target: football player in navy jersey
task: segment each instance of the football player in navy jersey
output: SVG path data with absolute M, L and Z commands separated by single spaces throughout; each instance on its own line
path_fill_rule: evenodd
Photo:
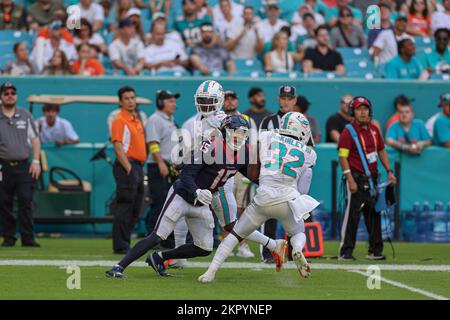
M 171 250 L 150 254 L 146 261 L 154 270 L 162 276 L 168 276 L 163 263 L 169 259 L 177 259 L 190 258 L 209 255 L 213 249 L 213 237 L 214 219 L 209 206 L 213 198 L 213 194 L 233 176 L 239 171 L 252 180 L 256 178 L 248 175 L 247 170 L 249 163 L 249 155 L 248 136 L 249 124 L 240 114 L 225 117 L 220 126 L 221 138 L 212 138 L 203 142 L 202 148 L 192 153 L 191 163 L 184 166 L 180 176 L 169 192 L 154 231 L 148 236 L 137 243 L 118 264 L 114 265 L 112 269 L 106 272 L 106 276 L 122 278 L 127 277 L 123 272 L 126 267 L 149 251 L 159 243 L 164 240 L 172 233 L 177 222 L 181 217 L 185 217 L 189 229 L 194 241 Z

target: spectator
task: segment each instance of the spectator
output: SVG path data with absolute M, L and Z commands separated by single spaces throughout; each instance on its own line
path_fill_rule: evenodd
M 310 13 L 305 13 L 302 18 L 303 22 L 303 28 L 305 29 L 306 33 L 297 37 L 296 41 L 297 49 L 302 59 L 303 59 L 306 49 L 315 47 L 317 43 L 316 44 L 315 36 L 316 22 L 314 16 Z
M 182 0 L 183 12 L 183 16 L 177 19 L 174 24 L 174 29 L 182 34 L 183 39 L 186 46 L 192 48 L 196 45 L 201 42 L 200 30 L 200 26 L 204 23 L 211 21 L 209 16 L 199 19 L 196 14 L 196 6 L 193 0 Z
M 165 24 L 154 24 L 151 31 L 152 37 L 152 43 L 145 48 L 145 67 L 150 70 L 161 71 L 185 71 L 185 69 L 189 63 L 188 57 L 183 47 L 166 37 L 166 29 Z
M 294 63 L 294 57 L 293 53 L 288 51 L 288 37 L 286 33 L 281 31 L 276 33 L 273 39 L 272 44 L 272 50 L 264 55 L 265 72 L 289 72 L 293 71 Z
M 431 15 L 430 30 L 430 31 L 434 33 L 437 29 L 444 28 L 450 28 L 450 0 L 443 0 L 442 3 L 444 10 L 443 12 L 435 12 Z
M 46 75 L 68 75 L 72 74 L 70 64 L 65 53 L 60 49 L 56 49 L 53 54 L 52 58 L 50 60 L 48 65 L 44 67 L 44 69 L 42 73 Z
M 406 38 L 398 42 L 398 50 L 399 54 L 388 62 L 386 66 L 386 79 L 426 79 L 427 75 L 423 73 L 423 69 L 422 65 L 419 60 L 415 55 L 415 45 L 412 39 Z
M 361 11 L 355 7 L 349 6 L 350 0 L 337 0 L 336 2 L 336 6 L 334 6 L 328 9 L 325 16 L 325 20 L 329 27 L 333 27 L 337 25 L 338 22 L 339 10 L 344 7 L 349 7 L 352 13 L 354 19 L 354 23 L 358 25 L 362 25 L 363 16 Z
M 354 47 L 361 48 L 366 47 L 366 37 L 363 30 L 361 26 L 353 23 L 353 15 L 351 11 L 348 7 L 340 7 L 339 12 L 338 21 L 335 27 L 331 31 L 331 41 L 332 47 L 336 48 L 345 47 Z
M 231 0 L 219 0 L 219 6 L 223 16 L 223 18 L 219 18 L 215 17 L 213 21 L 214 28 L 217 30 L 220 37 L 224 43 L 229 37 L 231 30 L 234 26 L 243 24 L 243 19 L 242 15 L 234 15 L 231 10 Z
M 229 31 L 228 38 L 226 44 L 226 49 L 230 52 L 232 59 L 255 59 L 258 53 L 262 52 L 264 44 L 258 33 L 255 23 L 254 9 L 250 6 L 245 6 L 243 14 L 243 22 L 240 24 L 233 25 Z
M 127 13 L 126 18 L 130 19 L 133 22 L 135 34 L 134 37 L 136 37 L 142 41 L 144 42 L 145 38 L 145 34 L 143 29 L 141 17 L 141 10 L 136 8 L 130 8 Z
M 117 26 L 119 21 L 126 19 L 126 16 L 128 12 L 133 6 L 133 0 L 119 0 L 115 1 L 113 6 L 109 13 L 109 15 L 107 19 L 109 20 L 109 27 L 111 32 L 116 32 L 117 30 Z
M 79 75 L 90 76 L 99 76 L 105 73 L 104 67 L 100 61 L 92 57 L 91 52 L 91 47 L 88 43 L 83 43 L 77 46 L 78 55 L 79 59 L 72 64 L 72 70 L 73 74 Z
M 381 28 L 373 28 L 368 31 L 367 42 L 368 48 L 372 47 L 375 41 L 383 30 L 391 30 L 392 28 L 391 18 L 392 14 L 392 10 L 390 6 L 385 3 L 381 2 L 379 5 L 380 11 Z M 406 17 L 405 20 L 407 20 Z
M 233 75 L 236 71 L 236 67 L 228 52 L 217 43 L 217 38 L 214 33 L 212 23 L 204 23 L 201 27 L 201 36 L 202 40 L 201 43 L 195 46 L 192 51 L 191 60 L 194 69 L 199 70 L 204 75 L 210 74 L 212 72 L 221 72 L 226 68 L 229 76 Z
M 44 66 L 48 65 L 54 54 L 57 49 L 63 51 L 66 57 L 69 62 L 77 59 L 77 55 L 75 46 L 71 43 L 62 38 L 63 30 L 63 25 L 61 21 L 58 20 L 53 22 L 50 26 L 49 40 L 41 37 L 37 38 L 36 43 L 32 51 L 30 56 L 30 60 L 36 65 L 37 72 L 41 72 Z
M 312 137 L 313 139 L 313 143 L 320 143 L 321 139 L 321 134 L 320 127 L 317 120 L 313 117 L 308 115 L 307 112 L 311 104 L 305 96 L 301 95 L 299 95 L 298 97 L 297 95 L 296 103 L 293 109 L 294 112 L 299 112 L 303 114 L 308 120 L 310 125 Z
M 103 7 L 99 4 L 92 1 L 94 0 L 78 0 L 80 1 L 78 5 L 80 9 L 81 18 L 86 19 L 92 25 L 92 29 L 94 33 L 100 31 L 103 26 L 104 16 L 104 12 Z
M 371 49 L 372 53 L 371 54 L 373 58 L 377 64 L 383 64 L 389 62 L 393 58 L 398 55 L 398 46 L 397 42 L 403 39 L 411 38 L 406 32 L 407 24 L 407 20 L 406 16 L 399 14 L 395 21 L 394 28 L 390 29 L 382 30 L 376 39 Z
M 442 109 L 440 111 L 436 113 L 426 121 L 425 125 L 428 132 L 431 138 L 432 137 L 433 139 L 434 129 L 434 124 L 437 118 L 442 114 Z M 450 101 L 450 93 L 447 93 L 440 96 L 440 102 L 437 108 L 443 108 L 444 105 Z
M 28 12 L 30 17 L 30 28 L 33 30 L 37 30 L 39 26 L 44 26 L 50 24 L 53 20 L 54 12 L 60 10 L 65 11 L 64 7 L 59 0 L 38 0 L 29 8 Z
M 346 125 L 352 121 L 352 117 L 350 115 L 348 111 L 348 105 L 353 98 L 352 94 L 344 94 L 340 99 L 340 104 L 339 111 L 335 114 L 331 116 L 327 119 L 326 126 L 326 143 L 338 143 L 340 136 Z
M 303 62 L 303 68 L 304 72 L 308 74 L 326 71 L 333 71 L 339 73 L 343 75 L 345 72 L 345 68 L 343 62 L 342 57 L 339 52 L 334 50 L 329 47 L 329 37 L 327 29 L 325 26 L 319 26 L 315 32 L 315 38 L 317 44 L 315 48 L 310 48 L 306 50 L 305 55 Z
M 250 104 L 250 108 L 246 111 L 242 113 L 248 116 L 253 120 L 255 124 L 254 128 L 259 128 L 261 123 L 263 119 L 272 113 L 266 109 L 265 105 L 266 101 L 264 92 L 261 88 L 257 87 L 253 87 L 248 91 L 248 96 Z M 253 128 L 253 123 L 251 123 L 251 124 Z
M 215 5 L 211 10 L 211 14 L 210 12 L 209 14 L 210 10 L 206 10 L 204 9 L 208 7 L 208 5 L 207 1 L 203 0 L 193 0 L 196 4 L 197 17 L 200 19 L 204 18 L 207 13 L 210 17 L 214 17 L 214 19 L 223 20 L 224 18 L 223 12 L 222 12 L 219 4 Z M 244 8 L 244 6 L 236 1 L 232 0 L 234 1 L 230 1 L 232 15 L 238 17 L 242 17 Z M 217 1 L 215 2 L 221 2 L 219 1 L 221 0 Z M 206 1 L 206 5 L 205 7 L 205 3 Z M 244 1 L 239 1 L 242 2 Z
M 13 76 L 30 75 L 35 73 L 34 67 L 31 63 L 28 55 L 28 51 L 26 42 L 19 42 L 14 44 L 13 49 L 16 59 L 15 61 L 7 63 L 3 70 L 3 74 L 5 74 Z
M 408 21 L 408 26 L 407 31 L 410 35 L 417 36 L 426 36 L 430 35 L 430 25 L 431 21 L 428 8 L 427 0 L 412 0 L 411 4 L 409 8 Z
M 286 21 L 279 19 L 280 13 L 279 5 L 277 0 L 266 0 L 266 6 L 267 18 L 263 20 L 258 22 L 256 26 L 257 27 L 259 36 L 262 38 L 263 42 L 273 41 L 272 40 L 275 34 L 280 31 L 283 26 L 288 26 L 288 23 Z
M 137 38 L 133 38 L 134 30 L 133 22 L 129 19 L 124 19 L 119 22 L 119 36 L 109 45 L 109 56 L 114 67 L 119 70 L 123 70 L 128 75 L 138 75 L 142 70 L 145 64 L 145 56 L 143 43 Z
M 27 30 L 28 26 L 27 18 L 28 14 L 26 10 L 22 4 L 14 3 L 14 0 L 0 0 L 0 30 Z
M 403 106 L 410 106 L 413 100 L 402 94 L 401 94 L 394 99 L 394 107 L 395 113 L 390 117 L 386 123 L 386 133 L 391 125 L 399 121 L 399 108 Z
M 156 13 L 153 17 L 151 28 L 151 30 L 157 26 L 155 25 L 161 25 L 166 31 L 165 39 L 173 42 L 177 44 L 184 50 L 185 46 L 183 40 L 181 36 L 178 32 L 174 30 L 168 31 L 167 24 L 167 20 L 164 15 L 160 13 Z M 152 33 L 147 33 L 146 36 L 145 44 L 148 45 L 152 43 L 151 34 Z
M 65 11 L 63 10 L 56 10 L 53 15 L 53 22 L 58 21 L 60 21 L 62 25 L 62 38 L 68 42 L 69 43 L 73 43 L 74 40 L 71 32 L 67 27 L 67 15 Z M 38 35 L 37 33 L 37 38 L 41 37 L 46 39 L 50 39 L 50 31 L 51 23 L 50 25 L 39 28 Z
M 434 35 L 435 39 L 435 47 L 429 52 L 425 52 L 422 58 L 422 64 L 429 74 L 434 73 L 438 74 L 443 73 L 450 73 L 450 52 L 448 48 L 449 44 L 450 34 L 450 24 L 448 29 L 441 28 L 436 30 Z
M 70 144 L 75 144 L 79 143 L 79 137 L 75 131 L 71 123 L 67 120 L 59 117 L 60 109 L 60 105 L 56 104 L 44 104 L 42 109 L 44 116 L 39 118 L 36 123 L 39 130 L 41 142 L 43 144 L 55 144 L 58 146 Z
M 108 50 L 103 38 L 100 34 L 93 32 L 92 26 L 89 21 L 84 18 L 80 19 L 80 28 L 74 29 L 75 35 L 73 42 L 77 47 L 81 44 L 87 44 L 94 45 L 98 47 L 102 54 L 106 55 Z
M 405 151 L 412 154 L 420 154 L 423 148 L 431 145 L 431 139 L 426 129 L 423 121 L 418 119 L 414 119 L 414 113 L 411 104 L 407 104 L 405 105 L 399 105 L 397 113 L 398 113 L 399 120 L 391 125 L 387 131 L 386 138 L 386 144 L 391 146 L 401 151 Z
M 437 118 L 434 124 L 433 131 L 433 141 L 434 145 L 441 146 L 446 148 L 450 148 L 450 94 L 445 94 L 441 99 L 441 104 L 442 112 Z
M 98 4 L 102 6 L 104 12 L 104 16 L 102 32 L 106 33 L 111 32 L 111 18 L 110 14 L 112 6 L 112 4 L 111 0 L 99 0 L 98 3 Z
M 293 28 L 297 25 L 301 27 L 304 27 L 304 21 L 303 16 L 307 13 L 311 14 L 317 25 L 321 25 L 325 23 L 325 20 L 323 15 L 316 10 L 317 2 L 316 0 L 307 0 L 303 5 L 299 6 L 298 10 L 295 12 L 293 16 L 291 21 L 291 25 Z

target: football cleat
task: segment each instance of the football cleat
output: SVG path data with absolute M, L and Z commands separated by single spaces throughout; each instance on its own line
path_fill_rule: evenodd
M 236 255 L 237 257 L 246 258 L 252 258 L 255 256 L 253 252 L 250 249 L 247 243 L 245 242 L 240 245 Z
M 302 252 L 293 252 L 292 257 L 294 261 L 301 276 L 301 277 L 306 278 L 308 278 L 309 277 L 311 273 L 311 269 L 310 266 L 307 261 Z
M 166 268 L 164 266 L 164 262 L 162 258 L 156 252 L 152 254 L 151 255 L 150 253 L 146 260 L 146 261 L 159 275 L 164 277 L 171 276 L 171 275 L 166 272 Z
M 123 272 L 124 268 L 119 265 L 114 265 L 113 268 L 105 272 L 106 276 L 106 277 L 113 278 L 127 278 L 127 275 L 123 274 Z
M 284 262 L 286 249 L 288 244 L 286 240 L 282 239 L 278 239 L 277 241 L 276 239 L 276 246 L 275 250 L 272 254 L 276 265 L 276 270 L 278 273 L 281 269 Z
M 198 278 L 198 281 L 202 283 L 208 283 L 212 282 L 215 278 L 215 273 L 211 272 L 208 269 L 205 273 Z
M 164 264 L 166 268 L 178 269 L 182 269 L 186 267 L 187 261 L 187 259 L 170 259 L 166 261 L 165 260 Z M 166 267 L 166 262 L 168 262 L 167 265 Z

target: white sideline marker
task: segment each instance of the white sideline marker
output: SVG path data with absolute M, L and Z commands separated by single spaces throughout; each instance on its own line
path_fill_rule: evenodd
M 449 300 L 449 298 L 427 291 L 409 286 L 399 282 L 387 279 L 383 277 L 379 277 L 381 281 L 382 281 L 396 287 L 400 288 L 405 289 L 412 292 L 418 293 L 436 300 Z M 356 273 L 360 274 L 364 276 L 368 276 L 369 275 L 365 272 L 358 270 L 347 270 L 350 272 Z

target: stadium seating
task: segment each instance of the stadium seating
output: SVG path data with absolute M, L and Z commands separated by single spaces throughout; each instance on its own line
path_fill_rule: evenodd
M 263 66 L 260 60 L 254 59 L 237 59 L 233 60 L 236 66 L 237 70 L 242 71 L 261 71 L 263 70 Z
M 28 32 L 11 30 L 0 30 L 0 48 L 7 47 L 9 47 L 12 52 L 12 48 L 15 43 L 23 41 L 27 42 L 27 44 L 31 45 L 32 39 L 31 35 Z
M 371 58 L 369 53 L 367 49 L 363 48 L 338 48 L 337 50 L 341 55 L 344 61 L 345 66 L 346 65 L 352 62 L 366 61 L 370 61 Z
M 439 80 L 450 81 L 450 74 L 433 74 L 430 76 L 430 80 Z
M 338 74 L 340 73 L 330 72 L 321 72 L 317 73 L 308 74 L 307 77 L 307 78 L 316 79 L 331 79 L 342 78 L 342 75 Z

